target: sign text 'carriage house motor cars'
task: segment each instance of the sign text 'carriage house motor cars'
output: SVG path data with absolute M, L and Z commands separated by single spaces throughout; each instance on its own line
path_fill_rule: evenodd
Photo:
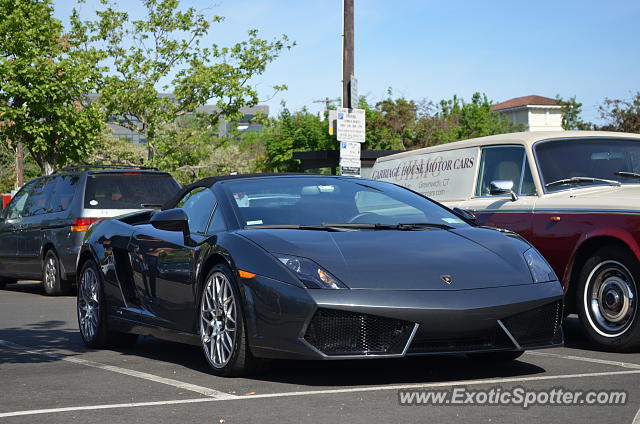
M 352 177 L 301 175 L 240 175 L 204 179 L 185 188 L 159 212 L 147 211 L 98 222 L 89 229 L 79 257 L 78 319 L 82 338 L 89 347 L 104 347 L 113 343 L 134 342 L 137 333 L 200 345 L 214 374 L 230 376 L 248 373 L 260 358 L 332 360 L 451 353 L 465 353 L 476 358 L 505 361 L 519 357 L 524 350 L 562 345 L 562 287 L 554 272 L 537 250 L 515 233 L 477 227 L 437 203 L 395 184 Z
M 401 153 L 377 159 L 371 178 L 399 184 L 451 207 L 473 212 L 479 224 L 511 230 L 521 235 L 535 246 L 549 262 L 561 280 L 566 292 L 566 313 L 579 313 L 582 325 L 591 340 L 602 348 L 619 351 L 637 351 L 640 347 L 640 314 L 638 310 L 640 269 L 640 135 L 623 133 L 565 131 L 561 132 L 526 132 L 484 137 Z

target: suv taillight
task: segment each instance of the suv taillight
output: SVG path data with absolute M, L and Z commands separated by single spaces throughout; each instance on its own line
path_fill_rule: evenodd
M 74 232 L 82 232 L 87 231 L 90 225 L 104 218 L 77 218 L 72 221 L 71 227 L 71 231 Z

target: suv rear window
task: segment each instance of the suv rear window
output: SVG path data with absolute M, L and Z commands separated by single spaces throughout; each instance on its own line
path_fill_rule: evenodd
M 135 209 L 159 207 L 174 196 L 180 187 L 169 174 L 140 173 L 116 173 L 92 174 L 88 175 L 85 193 L 84 207 L 90 209 Z

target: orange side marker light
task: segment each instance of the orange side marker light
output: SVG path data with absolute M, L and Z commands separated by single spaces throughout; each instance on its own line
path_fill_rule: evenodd
M 252 278 L 256 276 L 256 275 L 257 274 L 242 270 L 239 270 L 238 272 L 241 278 L 251 279 Z
M 550 217 L 550 220 L 554 222 L 559 222 L 561 219 L 561 217 L 557 216 L 554 216 Z

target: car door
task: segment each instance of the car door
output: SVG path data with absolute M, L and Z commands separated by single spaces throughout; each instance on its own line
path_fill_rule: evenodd
M 24 186 L 14 197 L 5 210 L 2 221 L 0 221 L 0 276 L 11 278 L 24 278 L 20 273 L 17 256 L 18 250 L 18 240 L 20 229 L 22 225 L 22 213 L 35 181 L 33 181 Z
M 471 199 L 460 203 L 459 207 L 469 210 L 475 214 L 479 224 L 499 228 L 504 228 L 518 233 L 526 238 L 531 238 L 532 222 L 532 212 L 538 197 L 529 162 L 524 146 L 520 145 L 483 146 L 474 195 Z M 516 196 L 515 201 L 510 194 L 491 195 L 490 190 L 490 184 L 496 181 L 513 181 L 513 191 Z
M 147 226 L 135 233 L 131 241 L 133 253 L 137 262 L 134 267 L 134 275 L 137 292 L 142 296 L 144 308 L 149 312 L 142 317 L 150 324 L 182 331 L 191 331 L 194 323 L 195 304 L 197 297 L 194 275 L 194 268 L 198 252 L 197 244 L 209 237 L 208 230 L 213 210 L 216 205 L 216 199 L 211 189 L 198 187 L 185 194 L 176 206 L 185 211 L 188 217 L 192 243 L 186 243 L 182 233 L 157 230 Z
M 43 235 L 42 224 L 47 215 L 50 211 L 50 203 L 52 195 L 56 182 L 56 177 L 44 177 L 35 181 L 30 191 L 30 194 L 23 209 L 21 227 L 18 236 L 18 248 L 17 255 L 22 274 L 26 278 L 31 278 L 38 279 L 42 277 L 42 257 Z

